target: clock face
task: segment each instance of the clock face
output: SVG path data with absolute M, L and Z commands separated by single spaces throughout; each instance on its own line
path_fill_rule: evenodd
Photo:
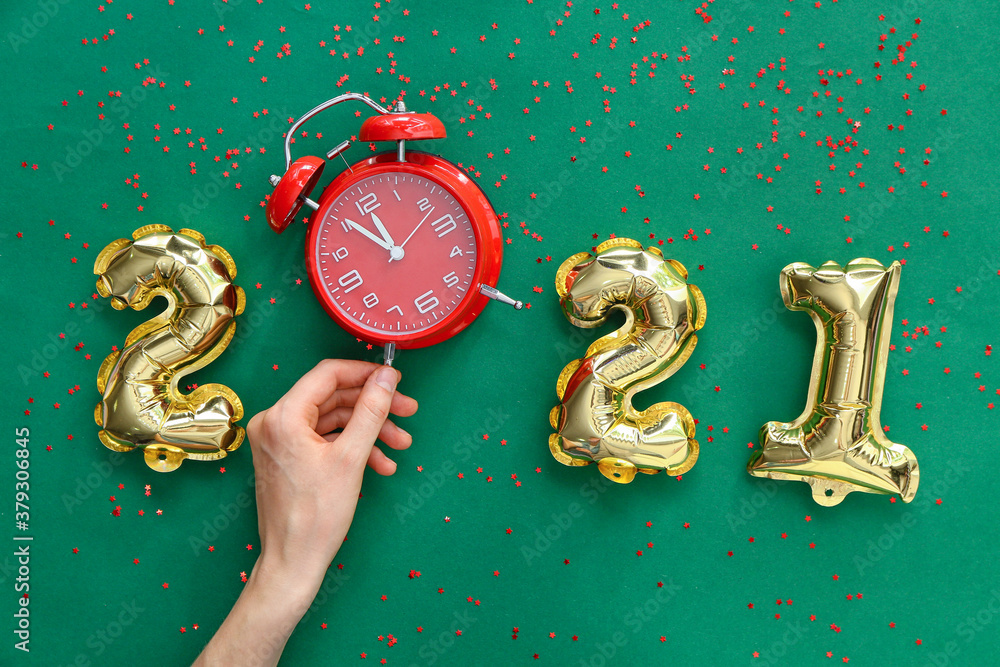
M 478 285 L 472 285 L 477 263 L 477 239 L 470 219 L 454 196 L 438 182 L 423 175 L 400 171 L 385 171 L 356 180 L 317 212 L 313 260 L 315 288 L 340 315 L 377 341 L 387 341 L 428 330 L 449 316 Z

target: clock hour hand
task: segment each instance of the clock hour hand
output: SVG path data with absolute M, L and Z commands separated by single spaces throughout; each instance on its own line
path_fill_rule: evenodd
M 345 222 L 352 228 L 358 231 L 384 249 L 388 250 L 391 248 L 391 244 L 387 243 L 385 239 L 377 237 L 364 227 L 354 221 L 345 218 Z

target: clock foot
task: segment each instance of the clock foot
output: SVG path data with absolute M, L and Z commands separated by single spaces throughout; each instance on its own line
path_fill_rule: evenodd
M 481 284 L 479 290 L 481 293 L 489 298 L 512 306 L 518 310 L 522 309 L 523 305 L 521 301 L 512 299 L 495 288 L 485 284 Z
M 393 363 L 395 354 L 396 347 L 395 343 L 386 343 L 384 347 L 384 365 L 391 367 Z

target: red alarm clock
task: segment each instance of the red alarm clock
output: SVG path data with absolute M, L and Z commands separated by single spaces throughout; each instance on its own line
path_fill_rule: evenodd
M 286 173 L 269 177 L 275 188 L 265 209 L 269 225 L 278 233 L 284 232 L 304 204 L 313 209 L 306 240 L 306 263 L 311 286 L 328 315 L 355 337 L 385 346 L 385 362 L 391 365 L 395 349 L 418 348 L 441 342 L 463 330 L 476 318 L 491 298 L 521 309 L 522 304 L 496 290 L 502 262 L 503 239 L 496 215 L 485 193 L 456 165 L 433 154 L 406 150 L 405 142 L 446 137 L 444 125 L 433 114 L 408 112 L 401 100 L 389 111 L 362 94 L 348 93 L 324 102 L 295 121 L 285 136 Z M 348 99 L 363 102 L 380 114 L 364 120 L 358 135 L 362 142 L 396 141 L 396 149 L 347 166 L 323 191 L 318 203 L 308 198 L 324 171 L 325 159 L 309 156 L 291 161 L 290 139 L 305 121 L 322 111 Z M 326 154 L 328 160 L 342 154 L 351 144 L 346 140 Z

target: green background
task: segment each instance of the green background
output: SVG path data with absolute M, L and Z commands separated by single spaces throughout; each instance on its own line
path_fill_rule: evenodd
M 290 119 L 342 91 L 362 91 L 441 116 L 450 138 L 419 146 L 470 168 L 509 224 L 500 289 L 532 304 L 520 312 L 494 304 L 463 334 L 434 348 L 399 353 L 402 389 L 422 402 L 417 415 L 402 422 L 415 438 L 392 479 L 367 478 L 355 523 L 318 600 L 285 649 L 285 664 L 586 664 L 985 664 L 993 660 L 1000 623 L 996 557 L 1000 542 L 992 493 L 1000 431 L 995 343 L 1000 256 L 996 248 L 996 161 L 986 149 L 996 140 L 995 5 L 969 2 L 718 2 L 698 14 L 698 3 L 390 2 L 87 2 L 7 2 L 0 11 L 3 62 L 2 191 L 8 212 L 0 229 L 4 394 L 0 479 L 0 584 L 0 662 L 7 664 L 185 664 L 195 657 L 227 613 L 259 551 L 248 446 L 218 463 L 189 462 L 166 476 L 147 469 L 139 454 L 115 455 L 100 444 L 92 418 L 99 362 L 154 310 L 118 312 L 94 295 L 93 259 L 106 244 L 152 222 L 196 229 L 232 253 L 249 300 L 234 342 L 218 360 L 181 383 L 222 382 L 237 391 L 249 414 L 266 408 L 322 357 L 379 358 L 329 321 L 308 288 L 302 259 L 305 224 L 276 237 L 263 220 L 268 174 L 282 172 L 281 133 Z M 681 402 L 699 421 L 700 460 L 680 481 L 662 475 L 611 488 L 593 468 L 563 468 L 546 449 L 556 375 L 601 332 L 575 330 L 560 314 L 552 279 L 560 261 L 615 234 L 650 242 L 687 266 L 708 303 L 708 319 L 692 358 L 676 375 L 636 398 L 639 408 L 664 399 Z M 781 305 L 777 275 L 787 263 L 863 258 L 906 261 L 896 306 L 881 422 L 919 457 L 922 485 L 912 506 L 859 492 L 832 509 L 817 507 L 804 484 L 753 480 L 744 468 L 761 423 L 795 418 L 804 404 L 816 334 L 810 319 Z M 31 654 L 14 650 L 15 534 L 31 535 Z M 357 131 L 360 120 L 344 105 L 306 124 L 295 154 L 319 154 Z M 16 427 L 31 428 L 30 530 L 16 531 L 13 516 Z M 859 142 L 830 156 L 826 138 Z M 357 144 L 346 158 L 359 161 L 369 150 Z

